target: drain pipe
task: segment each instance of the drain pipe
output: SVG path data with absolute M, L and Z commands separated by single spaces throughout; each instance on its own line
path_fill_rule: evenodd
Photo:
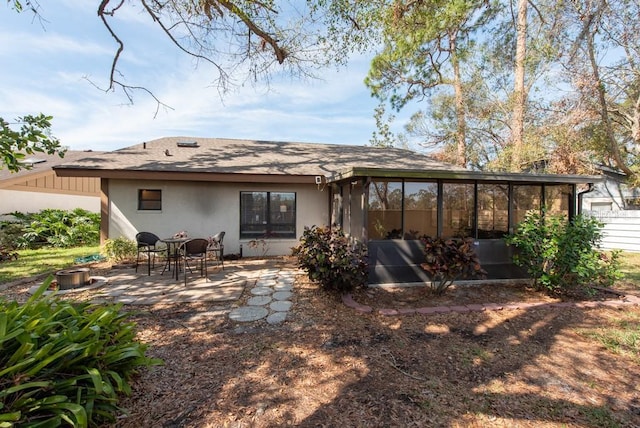
M 583 196 L 588 193 L 592 192 L 595 188 L 594 183 L 587 183 L 589 187 L 585 190 L 580 192 L 579 191 L 577 196 L 578 202 L 578 208 L 577 213 L 578 215 L 582 214 Z

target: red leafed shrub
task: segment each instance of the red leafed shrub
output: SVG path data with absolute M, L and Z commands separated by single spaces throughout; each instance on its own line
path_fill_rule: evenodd
M 474 240 L 470 238 L 461 239 L 459 238 L 437 238 L 426 236 L 421 239 L 424 247 L 425 257 L 425 262 L 420 265 L 429 275 L 431 279 L 430 289 L 437 294 L 442 294 L 456 279 L 480 279 L 486 276 L 486 272 L 482 268 L 474 249 Z

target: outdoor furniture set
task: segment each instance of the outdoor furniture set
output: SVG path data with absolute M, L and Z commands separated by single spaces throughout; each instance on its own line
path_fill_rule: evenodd
M 188 238 L 185 232 L 181 232 L 169 238 L 160 238 L 152 232 L 139 232 L 136 236 L 137 245 L 136 272 L 140 263 L 141 257 L 146 258 L 148 275 L 151 275 L 151 269 L 155 267 L 155 256 L 163 256 L 165 261 L 161 275 L 172 269 L 176 280 L 179 280 L 180 270 L 184 272 L 185 286 L 187 282 L 187 269 L 193 273 L 192 266 L 199 267 L 202 277 L 207 277 L 208 260 L 214 260 L 224 271 L 224 246 L 223 242 L 225 233 L 224 231 L 208 238 Z

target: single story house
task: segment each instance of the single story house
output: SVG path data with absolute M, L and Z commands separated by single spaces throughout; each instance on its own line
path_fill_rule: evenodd
M 100 210 L 100 177 L 63 177 L 57 176 L 52 167 L 65 163 L 72 163 L 89 155 L 95 155 L 100 154 L 81 151 L 72 151 L 68 150 L 63 158 L 56 154 L 37 153 L 26 156 L 22 163 L 26 167 L 17 172 L 13 173 L 6 168 L 0 168 L 0 215 L 16 212 L 29 213 L 39 212 L 44 209 L 56 209 L 71 210 L 77 208 L 82 208 L 97 214 Z
M 133 238 L 138 231 L 151 231 L 163 238 L 185 230 L 190 237 L 208 237 L 225 230 L 225 252 L 247 255 L 286 255 L 297 243 L 306 225 L 338 225 L 353 238 L 368 244 L 371 282 L 423 282 L 426 278 L 419 266 L 423 257 L 418 238 L 423 235 L 474 237 L 482 264 L 494 278 L 518 275 L 511 267 L 510 251 L 502 239 L 523 217 L 528 210 L 546 206 L 548 210 L 572 216 L 578 211 L 580 196 L 600 178 L 591 176 L 490 173 L 469 171 L 409 150 L 363 146 L 183 137 L 168 137 L 146 142 L 111 152 L 90 155 L 80 160 L 56 166 L 55 170 L 59 177 L 96 177 L 101 179 L 102 239 L 123 236 Z

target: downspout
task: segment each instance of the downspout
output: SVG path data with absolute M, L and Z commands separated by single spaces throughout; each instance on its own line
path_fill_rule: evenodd
M 595 188 L 594 183 L 586 183 L 588 184 L 588 188 L 584 191 L 578 192 L 577 197 L 577 201 L 578 205 L 577 209 L 577 213 L 579 216 L 582 212 L 582 209 L 583 195 L 592 192 Z

